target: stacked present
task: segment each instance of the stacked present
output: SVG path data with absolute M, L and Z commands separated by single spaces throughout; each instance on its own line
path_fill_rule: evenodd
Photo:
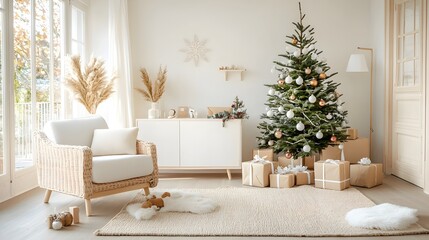
M 328 159 L 329 160 L 323 160 L 315 162 L 315 170 L 314 168 L 315 176 L 315 187 L 319 188 L 337 190 L 342 190 L 348 188 L 350 185 L 350 164 L 348 161 L 344 161 Z
M 295 184 L 295 176 L 293 172 L 288 168 L 283 168 L 279 166 L 278 166 L 275 173 L 274 174 L 270 174 L 270 187 L 273 188 L 290 188 L 294 186 Z
M 350 165 L 350 185 L 371 188 L 378 185 L 381 185 L 383 180 L 383 175 L 382 164 L 377 164 L 371 163 L 371 160 L 367 158 L 363 158 L 357 163 L 359 164 L 354 164 Z
M 253 160 L 242 163 L 242 184 L 245 185 L 261 187 L 265 187 L 269 185 L 269 175 L 274 172 L 275 166 L 273 162 L 265 159 L 267 157 L 260 157 L 259 155 L 255 155 Z
M 300 185 L 309 185 L 314 184 L 315 177 L 314 172 L 315 171 L 310 170 L 309 171 L 307 166 L 303 166 L 299 165 L 294 167 L 290 170 L 294 173 L 295 177 L 295 185 L 299 186 Z

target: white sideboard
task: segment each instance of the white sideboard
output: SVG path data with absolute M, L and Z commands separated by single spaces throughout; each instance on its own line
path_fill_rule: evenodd
M 223 128 L 221 119 L 196 119 L 137 119 L 136 124 L 139 129 L 138 139 L 155 143 L 157 147 L 158 164 L 160 169 L 226 169 L 230 179 L 230 169 L 240 169 L 242 160 L 242 124 L 241 120 L 228 120 Z

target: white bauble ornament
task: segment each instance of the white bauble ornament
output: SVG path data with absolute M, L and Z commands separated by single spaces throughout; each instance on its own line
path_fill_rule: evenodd
M 287 118 L 291 119 L 292 118 L 294 117 L 294 112 L 292 110 L 288 110 L 286 114 Z
M 313 50 L 314 49 L 314 45 L 312 43 L 308 48 L 309 50 Z
M 332 117 L 331 113 L 328 113 L 326 116 L 327 119 L 330 120 L 331 120 L 333 116 Z
M 274 145 L 274 141 L 273 140 L 269 140 L 268 143 L 269 146 L 273 146 Z
M 281 113 L 285 112 L 283 111 L 285 110 L 283 106 L 280 106 L 278 109 L 279 112 Z
M 268 92 L 269 95 L 274 95 L 275 91 L 274 89 L 270 88 Z
M 318 74 L 319 74 L 324 70 L 320 67 L 316 67 L 316 69 L 315 69 Z
M 316 138 L 321 139 L 323 138 L 323 133 L 319 130 L 316 134 Z
M 303 131 L 305 127 L 303 123 L 301 122 L 300 122 L 296 125 L 296 129 L 299 131 Z
M 306 152 L 310 152 L 311 151 L 311 147 L 309 145 L 305 145 L 303 148 L 303 151 Z
M 63 226 L 62 222 L 59 220 L 54 220 L 52 223 L 52 228 L 56 230 L 60 230 Z
M 303 54 L 306 54 L 310 51 L 306 48 L 304 48 L 302 51 Z
M 296 57 L 299 57 L 300 56 L 300 52 L 301 51 L 298 50 L 294 51 L 293 55 Z
M 274 114 L 272 110 L 269 110 L 267 113 L 268 118 L 269 117 L 272 117 Z
M 337 105 L 337 110 L 340 111 L 344 110 L 343 109 L 343 108 L 340 104 L 338 107 Z
M 344 146 L 343 144 L 339 144 L 338 148 L 341 150 L 345 147 Z
M 261 145 L 265 145 L 266 143 L 266 141 L 265 140 L 261 140 L 260 143 Z
M 309 102 L 311 103 L 315 103 L 317 99 L 316 98 L 314 95 L 311 95 L 308 99 Z
M 288 84 L 292 83 L 293 79 L 289 76 L 287 76 L 285 80 L 286 83 Z
M 314 53 L 311 55 L 311 59 L 314 60 L 316 60 L 318 56 L 316 55 L 318 54 Z
M 296 84 L 301 85 L 303 82 L 303 78 L 300 76 L 295 80 Z

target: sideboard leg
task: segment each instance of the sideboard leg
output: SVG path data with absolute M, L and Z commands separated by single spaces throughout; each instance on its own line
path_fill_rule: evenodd
M 227 173 L 228 179 L 231 180 L 231 173 L 230 169 L 226 169 Z

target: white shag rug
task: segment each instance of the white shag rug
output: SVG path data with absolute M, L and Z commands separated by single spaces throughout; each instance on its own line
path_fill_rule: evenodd
M 417 210 L 406 207 L 396 205 L 388 203 L 384 203 L 371 207 L 354 209 L 348 212 L 345 219 L 351 226 L 370 229 L 393 230 L 403 230 L 409 228 L 413 224 L 417 223 L 418 220 L 417 215 Z
M 200 214 L 177 212 L 159 212 L 149 220 L 138 220 L 127 212 L 126 206 L 103 227 L 95 232 L 96 235 L 111 236 L 249 236 L 326 237 L 343 236 L 347 237 L 356 236 L 382 236 L 428 234 L 429 232 L 416 223 L 404 230 L 385 231 L 378 229 L 367 229 L 350 226 L 345 219 L 346 214 L 352 209 L 370 207 L 376 205 L 356 189 L 351 188 L 341 191 L 325 190 L 306 185 L 286 189 L 246 187 L 231 187 L 211 189 L 182 189 L 183 192 L 197 194 L 212 200 L 219 205 L 214 211 L 206 214 Z M 140 193 L 126 205 L 141 204 L 146 198 Z M 171 192 L 171 189 L 157 189 L 161 192 L 167 191 Z
M 199 214 L 204 214 L 212 212 L 219 206 L 215 201 L 200 194 L 196 193 L 189 193 L 182 191 L 169 191 L 170 197 L 163 198 L 164 203 L 164 207 L 158 211 L 155 205 L 150 208 L 141 208 L 142 203 L 136 203 L 128 205 L 126 209 L 129 214 L 133 216 L 138 220 L 148 220 L 150 219 L 159 212 L 161 213 L 166 212 L 185 212 Z M 164 192 L 154 191 L 149 195 L 151 196 L 156 195 L 154 196 L 160 197 Z

